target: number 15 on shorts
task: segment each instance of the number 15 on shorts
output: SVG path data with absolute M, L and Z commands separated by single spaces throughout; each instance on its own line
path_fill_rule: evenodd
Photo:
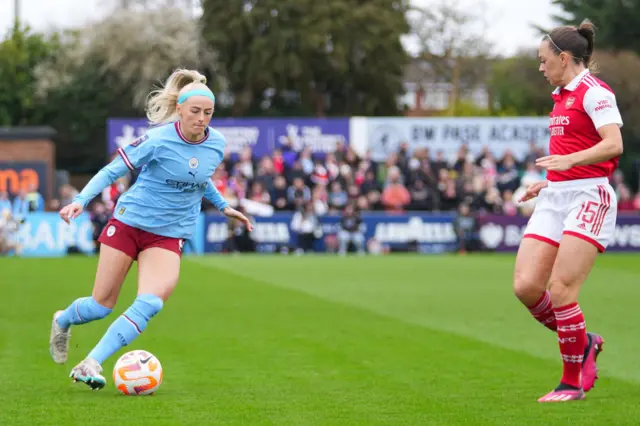
M 583 200 L 580 205 L 579 209 L 574 209 L 578 213 L 568 217 L 568 222 L 565 228 L 565 233 L 574 234 L 580 234 L 583 238 L 596 246 L 600 251 L 604 251 L 612 238 L 615 230 L 617 207 L 614 193 L 603 186 L 598 186 L 598 201 L 594 200 L 593 194 L 589 194 L 588 199 Z

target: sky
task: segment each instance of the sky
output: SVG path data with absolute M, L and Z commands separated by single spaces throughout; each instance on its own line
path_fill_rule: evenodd
M 494 46 L 494 52 L 507 56 L 513 54 L 520 48 L 538 46 L 539 36 L 531 25 L 552 26 L 551 15 L 559 13 L 559 9 L 551 5 L 552 0 L 519 1 L 515 0 L 449 0 L 450 3 L 457 3 L 461 7 L 482 15 L 487 23 L 487 37 Z M 116 4 L 116 0 L 19 0 L 21 4 L 20 11 L 21 19 L 37 30 L 71 27 L 102 18 Z M 4 35 L 12 24 L 14 10 L 13 6 L 14 0 L 0 0 L 0 32 Z M 411 0 L 415 6 L 426 7 L 436 4 L 439 0 Z

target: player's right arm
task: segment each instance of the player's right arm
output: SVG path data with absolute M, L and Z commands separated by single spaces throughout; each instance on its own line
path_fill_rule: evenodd
M 526 191 L 518 201 L 519 202 L 525 202 L 537 197 L 540 191 L 548 186 L 548 180 L 537 182 L 532 184 L 527 187 Z
M 119 155 L 110 163 L 101 169 L 87 184 L 80 193 L 76 196 L 71 204 L 61 209 L 60 214 L 61 218 L 67 223 L 81 214 L 87 204 L 106 188 L 129 171 L 132 171 L 149 163 L 154 159 L 157 142 L 145 135 L 130 145 L 124 148 L 119 148 L 117 152 Z
M 597 164 L 619 156 L 623 153 L 623 143 L 620 129 L 623 123 L 616 101 L 615 94 L 601 86 L 590 87 L 584 96 L 583 103 L 584 109 L 591 119 L 601 139 L 598 143 L 587 149 L 566 155 L 552 155 L 538 159 L 535 164 L 548 170 L 559 171 L 567 170 L 573 167 Z
M 595 164 L 610 160 L 615 157 L 620 156 L 623 152 L 623 142 L 620 129 L 623 125 L 623 123 L 620 112 L 618 108 L 615 95 L 610 91 L 601 86 L 597 86 L 589 89 L 584 96 L 583 104 L 585 111 L 591 119 L 601 138 L 600 142 L 589 149 L 572 154 L 572 165 L 577 166 Z

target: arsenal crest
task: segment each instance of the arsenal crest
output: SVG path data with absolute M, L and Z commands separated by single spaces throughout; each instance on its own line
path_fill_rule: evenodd
M 568 98 L 565 104 L 565 106 L 567 109 L 571 107 L 574 103 L 575 101 L 575 97 L 572 96 Z

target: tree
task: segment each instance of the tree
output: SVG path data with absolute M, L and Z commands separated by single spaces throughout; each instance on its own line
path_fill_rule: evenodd
M 8 34 L 7 38 L 0 43 L 0 126 L 34 125 L 37 111 L 33 95 L 35 91 L 36 81 L 35 68 L 40 64 L 55 56 L 58 49 L 58 40 L 56 34 L 50 37 L 40 34 L 31 32 L 29 28 L 16 24 Z
M 180 8 L 163 8 L 151 10 L 144 10 L 139 12 L 119 11 L 95 25 L 84 29 L 82 37 L 87 42 L 85 56 L 103 59 L 103 72 L 111 72 L 119 77 L 121 84 L 131 88 L 135 105 L 141 108 L 152 86 L 166 79 L 175 68 L 192 68 L 207 72 L 215 71 L 215 58 L 211 51 L 202 48 L 200 41 L 200 31 L 196 21 L 191 18 Z
M 73 69 L 60 84 L 40 88 L 44 93 L 40 99 L 40 122 L 54 127 L 57 131 L 56 144 L 57 166 L 73 173 L 94 173 L 104 165 L 106 160 L 106 122 L 109 117 L 134 117 L 143 115 L 142 109 L 134 106 L 132 93 L 127 86 L 122 85 L 118 75 L 104 71 L 104 63 L 98 58 L 88 57 L 85 62 Z M 72 49 L 68 45 L 66 49 Z
M 104 145 L 106 130 L 106 120 L 110 117 L 143 116 L 146 96 L 157 85 L 165 80 L 175 68 L 196 68 L 214 77 L 215 57 L 208 51 L 199 47 L 200 31 L 195 22 L 179 9 L 155 9 L 138 11 L 118 12 L 93 25 L 66 33 L 62 39 L 62 46 L 57 56 L 41 64 L 35 71 L 38 76 L 37 93 L 42 104 L 42 122 L 54 126 L 59 133 L 58 148 L 58 161 L 61 166 L 75 172 L 93 172 L 104 164 L 106 151 Z
M 118 84 L 131 90 L 133 100 L 136 108 L 143 108 L 147 96 L 153 86 L 164 81 L 175 68 L 194 68 L 210 74 L 215 70 L 215 57 L 210 51 L 201 48 L 200 33 L 197 22 L 188 17 L 181 9 L 162 8 L 162 9 L 135 11 L 118 11 L 98 23 L 67 33 L 65 51 L 57 58 L 42 68 L 39 89 L 43 91 L 69 81 L 74 72 L 86 62 L 92 60 L 101 64 L 98 71 L 101 75 L 110 73 L 117 77 Z
M 551 93 L 553 89 L 538 70 L 539 62 L 535 52 L 519 52 L 515 57 L 498 60 L 494 63 L 491 77 L 489 81 L 489 90 L 492 95 L 494 103 L 492 107 L 497 114 L 502 115 L 540 116 L 548 114 L 553 104 Z
M 203 37 L 218 56 L 219 69 L 226 77 L 233 100 L 232 115 L 245 115 L 279 114 L 282 110 L 295 111 L 302 115 L 394 114 L 397 110 L 395 98 L 402 90 L 402 76 L 407 57 L 400 42 L 400 37 L 408 29 L 404 13 L 406 6 L 402 1 L 378 0 L 364 2 L 357 0 L 338 0 L 330 2 L 316 2 L 312 0 L 270 0 L 258 1 L 231 0 L 227 1 L 203 0 Z
M 554 0 L 553 4 L 562 7 L 567 16 L 555 16 L 556 21 L 563 25 L 576 25 L 585 18 L 589 18 L 595 25 L 597 30 L 597 47 L 613 50 L 631 50 L 640 53 L 640 9 L 636 0 Z
M 411 11 L 410 23 L 413 36 L 418 45 L 417 57 L 426 63 L 422 79 L 434 82 L 442 82 L 451 83 L 452 87 L 450 98 L 451 111 L 455 116 L 457 106 L 464 91 L 471 90 L 480 85 L 485 83 L 489 76 L 491 58 L 490 51 L 491 46 L 484 36 L 483 22 L 479 14 L 461 9 L 457 1 L 448 1 L 442 0 L 438 4 L 425 8 L 416 8 Z
M 637 104 L 637 100 L 640 95 L 640 88 L 637 81 L 637 70 L 640 64 L 640 8 L 636 0 L 554 0 L 554 4 L 562 7 L 567 16 L 555 16 L 556 20 L 561 24 L 577 25 L 583 18 L 588 18 L 596 25 L 596 58 L 600 64 L 602 78 L 615 90 L 617 101 L 625 123 L 622 129 L 626 153 L 621 158 L 620 166 L 627 172 L 632 171 L 634 159 L 640 158 L 640 126 L 637 121 L 640 117 L 640 109 Z M 636 163 L 635 167 L 636 183 L 640 172 Z
M 598 52 L 594 58 L 599 65 L 598 77 L 602 78 L 616 92 L 616 100 L 624 122 L 622 129 L 625 147 L 625 154 L 621 160 L 625 162 L 640 157 L 640 108 L 638 108 L 638 100 L 640 96 L 640 82 L 637 77 L 637 71 L 640 67 L 640 55 L 634 52 L 625 51 L 616 53 Z

